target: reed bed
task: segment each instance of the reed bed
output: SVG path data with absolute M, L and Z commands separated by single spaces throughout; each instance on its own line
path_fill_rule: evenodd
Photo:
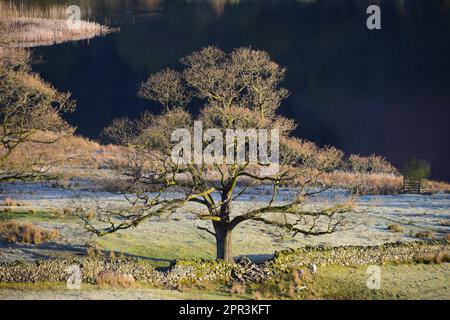
M 16 1 L 0 1 L 0 19 L 26 18 L 45 19 L 65 19 L 67 16 L 66 10 L 67 6 L 61 4 L 48 6 L 43 7 L 35 4 L 31 5 Z
M 68 21 L 69 14 L 66 11 L 68 6 L 62 5 L 56 5 L 48 7 L 42 7 L 34 5 L 30 6 L 4 1 L 0 3 L 0 46 L 11 47 L 31 47 L 55 44 L 69 41 L 73 41 L 92 38 L 97 36 L 106 34 L 114 30 L 106 26 L 93 22 L 82 20 L 79 22 L 76 28 L 72 28 Z M 82 13 L 89 12 L 89 10 L 82 10 Z

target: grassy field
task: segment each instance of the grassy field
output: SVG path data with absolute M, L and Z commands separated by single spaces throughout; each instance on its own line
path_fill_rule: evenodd
M 319 296 L 332 299 L 442 299 L 446 300 L 450 299 L 450 285 L 449 283 L 450 267 L 449 263 L 440 265 L 393 265 L 381 266 L 381 286 L 380 290 L 371 290 L 367 288 L 366 283 L 368 276 L 366 272 L 368 268 L 364 266 L 354 267 L 348 267 L 330 266 L 325 268 L 318 277 L 317 286 L 319 292 Z
M 108 288 L 100 289 L 99 286 L 83 284 L 80 290 L 68 290 L 64 283 L 54 284 L 47 283 L 31 284 L 0 284 L 0 300 L 9 299 L 18 299 L 29 300 L 38 299 L 49 300 L 68 299 L 72 300 L 85 299 L 100 299 L 113 300 L 117 299 L 150 300 L 176 300 L 180 299 L 197 300 L 238 299 L 238 297 L 231 297 L 227 292 L 217 292 L 198 290 L 190 290 L 185 292 L 155 288 L 144 284 L 138 284 L 132 288 Z
M 66 258 L 86 256 L 89 243 L 96 243 L 106 256 L 112 251 L 143 258 L 155 267 L 168 267 L 175 259 L 184 258 L 191 259 L 198 258 L 213 259 L 215 255 L 215 244 L 212 236 L 198 229 L 198 225 L 208 228 L 209 222 L 195 220 L 194 207 L 184 207 L 167 219 L 146 222 L 137 227 L 100 238 L 88 234 L 84 231 L 80 220 L 75 217 L 70 210 L 71 201 L 80 193 L 78 200 L 88 203 L 98 199 L 107 203 L 120 203 L 118 196 L 113 194 L 85 192 L 21 185 L 13 185 L 9 194 L 18 203 L 0 208 L 0 221 L 14 221 L 25 224 L 30 223 L 45 229 L 58 229 L 60 236 L 55 242 L 36 245 L 19 243 L 9 244 L 0 240 L 0 261 Z M 93 285 L 84 285 L 80 291 L 66 290 L 64 284 L 0 284 L 0 299 L 144 299 L 252 299 L 256 298 L 279 299 L 450 299 L 449 277 L 450 267 L 448 263 L 436 264 L 420 264 L 386 265 L 381 267 L 381 290 L 369 290 L 366 285 L 367 277 L 367 266 L 332 266 L 320 267 L 317 275 L 306 280 L 307 289 L 292 293 L 292 274 L 283 274 L 277 281 L 247 287 L 245 292 L 230 295 L 230 285 L 217 288 L 183 288 L 172 290 L 152 287 L 138 283 L 134 288 L 119 288 L 103 289 Z M 290 237 L 275 228 L 266 228 L 252 222 L 242 224 L 233 233 L 233 256 L 247 255 L 255 261 L 266 260 L 277 250 L 308 245 L 373 245 L 390 242 L 418 240 L 414 235 L 416 231 L 432 230 L 439 240 L 448 230 L 448 225 L 442 223 L 449 220 L 448 210 L 450 198 L 445 193 L 432 196 L 403 196 L 363 197 L 360 204 L 367 209 L 362 212 L 349 216 L 345 229 L 334 234 L 317 237 Z M 245 210 L 264 195 L 255 194 L 254 200 L 236 203 L 235 210 Z M 403 231 L 395 232 L 387 227 L 397 223 Z
M 17 194 L 11 195 L 19 205 L 0 208 L 0 220 L 37 224 L 43 228 L 58 229 L 61 235 L 57 242 L 61 245 L 61 252 L 73 245 L 80 249 L 79 254 L 85 254 L 87 243 L 97 243 L 106 254 L 110 251 L 136 256 L 148 259 L 157 267 L 168 266 L 173 259 L 185 258 L 189 259 L 198 258 L 213 259 L 215 255 L 215 239 L 209 234 L 198 229 L 197 226 L 211 227 L 210 222 L 195 219 L 196 206 L 186 206 L 166 219 L 144 222 L 139 226 L 100 238 L 84 231 L 81 221 L 71 214 L 72 199 L 88 204 L 98 200 L 106 204 L 120 204 L 122 200 L 117 195 L 106 193 L 99 194 L 91 192 L 80 193 L 76 191 L 53 188 L 32 187 L 19 191 L 22 186 L 14 185 L 12 190 L 16 190 Z M 341 246 L 346 245 L 376 245 L 384 243 L 414 241 L 418 239 L 415 235 L 419 232 L 431 232 L 438 240 L 449 232 L 448 226 L 450 198 L 445 193 L 432 196 L 401 196 L 365 197 L 361 199 L 362 212 L 347 215 L 345 226 L 337 233 L 317 237 L 291 236 L 274 227 L 267 227 L 252 221 L 244 223 L 233 231 L 233 256 L 249 256 L 255 261 L 261 261 L 270 257 L 275 251 L 309 245 Z M 43 246 L 27 247 L 22 250 L 20 245 L 15 247 L 19 255 L 13 255 L 11 259 L 23 257 L 32 259 L 36 256 L 46 256 L 45 243 Z M 237 202 L 234 207 L 235 212 L 241 212 L 256 204 L 261 195 L 255 194 L 256 200 Z M 9 253 L 8 248 L 0 245 L 0 256 L 7 260 Z M 392 231 L 389 226 L 398 225 L 400 232 Z M 37 253 L 30 257 L 29 252 Z M 59 254 L 54 249 L 52 254 Z
M 292 274 L 285 274 L 274 281 L 260 285 L 251 285 L 238 294 L 230 294 L 230 287 L 194 288 L 181 288 L 177 290 L 162 289 L 139 283 L 130 288 L 100 288 L 94 285 L 84 284 L 81 290 L 67 290 L 64 284 L 0 284 L 0 299 L 232 299 L 391 299 L 450 299 L 450 264 L 419 264 L 387 265 L 381 266 L 381 290 L 371 290 L 367 288 L 367 266 L 330 266 L 320 267 L 317 275 L 306 279 L 307 289 L 297 293 L 292 292 Z M 174 258 L 214 258 L 214 243 L 212 238 L 195 230 L 189 220 L 174 220 L 149 223 L 142 228 L 116 234 L 103 238 L 93 238 L 101 247 L 105 255 L 112 250 L 148 259 L 149 263 L 156 267 L 167 267 Z M 16 212 L 1 212 L 0 220 L 9 221 L 13 219 L 20 222 L 32 223 L 49 227 L 60 225 L 76 226 L 78 221 L 70 216 L 66 216 L 61 212 L 39 211 L 31 214 L 23 209 Z M 260 247 L 269 245 L 263 241 L 254 226 L 244 226 L 235 236 L 235 253 L 262 252 Z M 39 253 L 45 252 L 45 244 L 41 244 L 42 249 Z M 270 246 L 276 247 L 276 243 L 270 242 Z M 158 230 L 157 237 L 154 230 Z M 259 239 L 256 243 L 252 239 Z M 79 253 L 85 255 L 84 250 Z M 30 245 L 25 249 L 30 250 Z

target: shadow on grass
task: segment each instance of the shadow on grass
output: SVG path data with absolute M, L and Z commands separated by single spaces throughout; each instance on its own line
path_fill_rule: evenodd
M 36 260 L 43 260 L 59 258 L 65 258 L 86 257 L 88 246 L 86 245 L 81 245 L 65 244 L 52 242 L 44 243 L 37 245 L 22 243 L 9 243 L 0 239 L 0 251 L 12 253 L 16 252 L 14 256 L 27 258 L 23 260 L 33 261 Z M 169 267 L 175 263 L 175 259 L 171 259 L 134 255 L 123 252 L 116 252 L 116 254 L 123 255 L 124 257 L 135 258 L 145 261 L 151 262 Z M 101 250 L 102 256 L 107 257 L 110 251 L 105 250 Z M 0 255 L 0 261 L 2 261 L 2 255 Z M 18 260 L 16 259 L 8 259 L 11 260 Z

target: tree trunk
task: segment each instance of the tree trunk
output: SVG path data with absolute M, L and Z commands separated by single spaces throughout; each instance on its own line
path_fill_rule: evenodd
M 235 263 L 232 255 L 232 231 L 227 224 L 223 223 L 215 223 L 214 225 L 216 236 L 216 240 L 217 258 L 229 263 Z

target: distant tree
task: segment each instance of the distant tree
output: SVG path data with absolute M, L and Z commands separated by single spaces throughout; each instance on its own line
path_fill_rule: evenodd
M 142 86 L 140 95 L 159 102 L 166 107 L 160 115 L 146 114 L 134 124 L 136 131 L 123 142 L 118 127 L 127 121 L 115 122 L 104 132 L 129 147 L 144 150 L 152 163 L 153 179 L 141 180 L 159 187 L 158 192 L 151 194 L 141 190 L 133 197 L 127 196 L 130 204 L 126 209 L 98 208 L 95 216 L 83 214 L 86 229 L 100 236 L 136 226 L 145 220 L 175 211 L 187 203 L 197 203 L 205 209 L 198 213 L 198 219 L 211 221 L 211 228 L 199 226 L 200 229 L 212 235 L 216 239 L 217 258 L 233 262 L 231 248 L 232 232 L 240 223 L 251 220 L 283 228 L 296 234 L 319 235 L 331 233 L 337 230 L 343 220 L 343 214 L 353 209 L 353 199 L 328 206 L 312 206 L 306 203 L 310 196 L 317 195 L 330 188 L 319 179 L 323 173 L 332 171 L 341 165 L 343 153 L 332 147 L 319 148 L 314 143 L 292 137 L 291 134 L 295 127 L 294 121 L 277 115 L 276 111 L 288 93 L 280 84 L 284 78 L 285 69 L 272 61 L 266 52 L 241 47 L 228 54 L 215 47 L 207 47 L 186 57 L 181 60 L 185 67 L 182 73 L 166 69 L 152 76 Z M 194 120 L 201 121 L 204 129 L 217 128 L 224 137 L 228 129 L 278 129 L 280 145 L 279 171 L 267 174 L 264 169 L 275 163 L 259 161 L 253 164 L 248 161 L 243 163 L 219 161 L 212 164 L 198 163 L 192 160 L 182 163 L 173 160 L 172 153 L 178 142 L 171 139 L 173 130 L 183 128 L 192 133 Z M 232 203 L 249 192 L 249 188 L 258 183 L 266 185 L 271 194 L 268 201 L 261 203 L 255 203 L 253 208 L 240 215 L 233 211 Z M 292 199 L 280 201 L 277 196 L 280 186 L 288 184 L 296 188 L 298 194 Z M 196 118 L 183 108 L 189 100 L 192 96 L 203 102 L 203 107 Z M 165 196 L 169 190 L 181 191 L 182 196 L 174 198 Z M 206 136 L 202 148 L 214 142 Z M 243 149 L 247 154 L 250 142 L 248 140 Z M 270 136 L 269 144 L 276 143 Z M 229 146 L 225 146 L 223 151 L 225 155 Z M 183 154 L 192 150 L 183 150 Z
M 185 82 L 181 74 L 171 69 L 164 69 L 150 76 L 147 81 L 141 84 L 138 94 L 139 96 L 149 100 L 157 101 L 167 109 L 177 107 L 185 107 L 189 102 L 191 97 L 187 92 L 185 86 Z
M 405 164 L 403 168 L 403 173 L 405 177 L 412 179 L 428 179 L 431 175 L 431 166 L 427 161 L 422 159 L 413 158 L 406 163 Z
M 75 107 L 74 101 L 70 99 L 70 94 L 58 92 L 55 88 L 45 82 L 36 74 L 31 71 L 31 55 L 29 51 L 24 50 L 0 48 L 0 181 L 31 178 L 44 174 L 52 163 L 50 157 L 38 157 L 32 158 L 15 154 L 19 148 L 26 146 L 34 150 L 40 146 L 54 143 L 63 136 L 74 133 L 72 129 L 62 117 L 60 113 L 73 111 Z
M 380 156 L 373 154 L 367 157 L 351 154 L 348 160 L 348 163 L 351 171 L 356 173 L 371 174 L 387 174 L 398 175 L 398 170 L 390 163 L 384 158 Z
M 137 132 L 137 126 L 136 128 L 137 122 L 128 118 L 124 117 L 122 118 L 118 118 L 113 120 L 112 124 L 102 130 L 101 137 L 102 141 L 106 143 L 110 143 L 120 145 L 126 145 L 131 139 L 131 138 L 135 136 Z

